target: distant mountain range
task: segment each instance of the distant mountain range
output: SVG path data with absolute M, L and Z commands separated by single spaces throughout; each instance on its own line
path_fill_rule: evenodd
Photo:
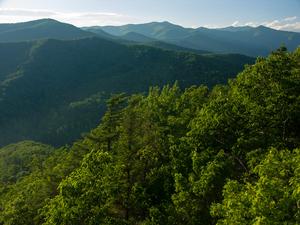
M 271 52 L 284 45 L 291 51 L 297 48 L 300 44 L 300 33 L 275 30 L 264 26 L 254 27 L 247 26 L 241 27 L 231 27 L 216 29 L 210 29 L 201 27 L 195 29 L 191 28 L 187 28 L 167 22 L 155 22 L 143 24 L 132 24 L 121 26 L 105 26 L 87 27 L 79 28 L 69 24 L 63 23 L 50 19 L 43 19 L 29 22 L 12 24 L 0 24 L 0 42 L 14 42 L 34 40 L 47 39 L 51 38 L 65 40 L 77 39 L 96 36 L 114 41 L 120 43 L 132 45 L 139 44 L 157 47 L 169 50 L 192 52 L 200 54 L 213 53 L 233 53 L 242 54 L 250 56 L 266 56 Z
M 297 48 L 300 44 L 300 33 L 275 30 L 264 26 L 254 27 L 247 26 L 243 27 L 230 27 L 218 29 L 210 29 L 201 27 L 196 29 L 186 28 L 167 22 L 151 22 L 153 23 L 139 24 L 132 24 L 121 26 L 109 26 L 97 27 L 83 28 L 84 30 L 97 33 L 100 30 L 115 36 L 128 39 L 133 36 L 132 40 L 137 40 L 136 35 L 132 36 L 132 32 L 144 36 L 138 40 L 143 40 L 144 42 L 148 42 L 149 38 L 165 42 L 187 48 L 207 51 L 217 53 L 238 53 L 253 56 L 264 56 L 284 45 L 291 51 Z
M 191 49 L 179 46 L 169 43 L 159 41 L 155 39 L 152 39 L 140 34 L 132 32 L 126 34 L 121 37 L 118 37 L 105 32 L 97 27 L 93 28 L 87 28 L 91 30 L 89 31 L 84 30 L 69 24 L 64 23 L 51 19 L 42 19 L 28 22 L 11 24 L 0 24 L 0 42 L 17 42 L 48 39 L 71 40 L 90 37 L 100 37 L 104 39 L 112 40 L 119 43 L 128 44 L 132 45 L 135 44 L 140 44 L 157 47 L 169 50 L 183 51 L 188 52 L 192 52 L 201 54 L 209 52 L 195 49 Z

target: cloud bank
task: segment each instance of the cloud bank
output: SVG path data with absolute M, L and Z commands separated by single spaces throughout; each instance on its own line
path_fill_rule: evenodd
M 276 20 L 268 22 L 263 23 L 262 25 L 268 26 L 278 30 L 286 30 L 300 32 L 300 22 L 296 16 L 292 17 L 288 17 L 281 20 Z
M 256 22 L 251 22 L 241 23 L 238 21 L 233 22 L 231 25 L 232 26 L 251 26 L 255 27 L 261 25 L 265 26 L 278 30 L 284 30 L 291 31 L 300 32 L 300 21 L 298 17 L 296 16 L 290 16 L 292 17 L 288 17 L 281 19 L 277 19 L 277 20 L 261 22 L 262 23 Z
M 12 23 L 21 22 L 40 19 L 45 18 L 50 18 L 58 20 L 62 22 L 70 23 L 79 26 L 85 26 L 108 25 L 121 25 L 125 23 L 136 23 L 143 22 L 136 18 L 125 15 L 115 13 L 105 12 L 86 12 L 70 13 L 58 12 L 43 10 L 30 9 L 30 10 L 26 9 L 8 8 L 0 8 L 0 23 Z

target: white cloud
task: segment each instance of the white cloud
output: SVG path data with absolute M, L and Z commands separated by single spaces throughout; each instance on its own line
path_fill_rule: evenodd
M 0 8 L 0 23 L 12 23 L 21 22 L 39 19 L 44 18 L 50 18 L 58 20 L 62 22 L 70 23 L 79 26 L 85 26 L 108 25 L 120 25 L 126 23 L 137 23 L 144 22 L 140 20 L 140 19 L 125 15 L 115 13 L 107 12 L 78 12 L 72 13 L 58 12 L 43 10 L 33 9 L 27 10 L 29 9 L 5 8 Z
M 264 22 L 260 25 L 263 25 L 269 27 L 275 28 L 279 26 L 281 23 L 279 20 L 273 20 L 275 21 L 268 22 Z
M 297 17 L 291 17 L 280 20 L 276 20 L 268 22 L 264 22 L 260 24 L 274 29 L 280 30 L 284 30 L 291 31 L 300 32 L 300 21 L 296 21 Z
M 50 11 L 44 10 L 27 10 L 23 9 L 7 8 L 0 8 L 0 17 L 7 16 L 24 17 L 47 17 L 54 16 L 57 14 L 55 13 Z
M 293 31 L 300 32 L 300 22 L 296 22 L 294 23 L 280 24 L 276 24 L 278 25 L 273 28 L 280 30 L 284 30 Z
M 293 21 L 297 19 L 297 16 L 292 16 L 294 17 L 290 17 L 284 18 L 284 21 Z
M 228 25 L 224 25 L 208 24 L 204 25 L 204 27 L 211 28 L 218 28 L 232 26 L 246 26 L 257 27 L 261 25 L 272 28 L 272 29 L 281 30 L 291 31 L 296 32 L 300 32 L 300 18 L 296 17 L 297 16 L 293 16 L 291 17 L 287 17 L 282 19 L 278 19 L 271 21 L 265 21 L 261 22 L 253 21 L 246 22 L 234 21 L 232 24 Z
M 253 22 L 249 21 L 251 22 L 248 22 L 243 25 L 248 26 L 256 27 L 257 25 L 257 23 Z
M 231 26 L 235 26 L 234 27 L 239 25 L 239 21 L 236 21 L 232 23 Z
M 289 31 L 300 32 L 300 22 L 296 16 L 292 17 L 288 17 L 283 19 L 277 19 L 272 21 L 268 21 L 260 22 L 251 21 L 244 23 L 238 23 L 239 26 L 249 26 L 256 27 L 261 25 L 272 28 L 278 30 L 284 30 Z M 231 25 L 234 26 L 234 23 Z
M 215 29 L 218 28 L 221 28 L 225 26 L 221 26 L 216 24 L 205 24 L 200 27 Z M 194 26 L 194 28 L 198 28 L 200 26 Z

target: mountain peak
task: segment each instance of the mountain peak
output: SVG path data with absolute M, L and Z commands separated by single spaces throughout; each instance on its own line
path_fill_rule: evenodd
M 264 30 L 275 30 L 271 28 L 263 25 L 258 25 L 260 26 L 256 27 L 257 29 Z
M 142 25 L 147 25 L 145 26 L 149 25 L 153 25 L 157 26 L 158 25 L 170 28 L 171 27 L 183 28 L 182 26 L 172 23 L 168 21 L 156 21 L 154 22 L 147 23 L 143 24 L 139 24 Z
M 168 21 L 163 21 L 159 23 L 162 23 L 160 24 L 171 25 L 176 25 Z
M 42 18 L 44 19 L 40 19 L 32 21 L 33 22 L 53 22 L 62 23 L 54 19 L 50 18 Z
M 80 29 L 70 24 L 63 23 L 53 19 L 48 18 L 42 19 L 26 22 L 21 23 L 5 24 L 0 24 L 0 42 L 12 42 L 27 41 L 43 39 L 74 39 L 92 36 L 94 36 L 94 34 Z
M 21 24 L 35 24 L 50 23 L 55 23 L 59 24 L 63 23 L 56 20 L 49 18 L 42 18 L 44 19 L 39 19 L 31 21 L 20 23 Z M 16 24 L 18 24 L 17 22 Z

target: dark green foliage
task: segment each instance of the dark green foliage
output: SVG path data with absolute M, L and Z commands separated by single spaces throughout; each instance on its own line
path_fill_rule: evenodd
M 15 72 L 16 68 L 20 67 L 28 58 L 30 53 L 30 48 L 32 47 L 33 43 L 27 42 L 24 42 L 20 43 L 7 43 L 5 44 L 1 43 L 0 46 L 1 51 L 0 58 L 0 83 L 2 87 L 6 81 L 6 83 L 10 80 L 14 78 L 13 73 Z
M 25 141 L 20 143 L 10 145 L 0 149 L 0 184 L 5 184 L 14 183 L 23 177 L 31 173 L 36 169 L 42 166 L 42 162 L 52 153 L 54 149 L 49 146 L 29 141 Z
M 299 148 L 300 134 L 299 130 L 300 96 L 299 84 L 300 80 L 300 49 L 288 54 L 285 49 L 281 48 L 265 59 L 259 58 L 254 66 L 249 66 L 226 86 L 217 86 L 211 91 L 205 86 L 193 86 L 182 91 L 177 85 L 150 88 L 148 95 L 137 94 L 129 95 L 122 94 L 114 95 L 108 102 L 108 109 L 102 119 L 100 125 L 68 149 L 59 149 L 49 156 L 40 167 L 10 186 L 3 186 L 1 196 L 0 220 L 1 224 L 90 225 L 104 224 L 125 225 L 166 225 L 255 224 L 299 224 L 299 190 L 300 186 L 299 173 Z

